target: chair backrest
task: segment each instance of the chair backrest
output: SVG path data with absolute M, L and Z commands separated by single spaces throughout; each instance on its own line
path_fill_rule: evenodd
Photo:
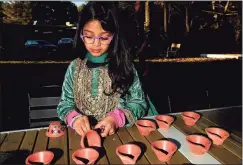
M 31 92 L 28 93 L 29 107 L 29 121 L 30 127 L 37 127 L 48 126 L 51 120 L 52 121 L 58 121 L 57 111 L 56 108 L 59 103 L 61 94 L 61 87 L 59 86 L 54 85 L 50 86 L 45 86 L 38 88 L 37 88 Z M 52 94 L 55 93 L 55 95 Z
M 167 57 L 175 57 L 179 55 L 179 54 L 178 50 L 179 52 L 181 45 L 180 43 L 172 43 L 170 47 L 167 48 L 166 58 Z
M 177 43 L 172 43 L 171 46 L 171 50 L 179 50 L 181 45 L 180 43 L 175 44 Z

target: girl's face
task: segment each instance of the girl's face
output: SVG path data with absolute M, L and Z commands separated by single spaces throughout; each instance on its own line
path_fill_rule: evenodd
M 82 39 L 87 50 L 91 55 L 96 56 L 100 56 L 108 50 L 110 42 L 111 42 L 112 38 L 112 33 L 109 32 L 104 30 L 101 25 L 100 21 L 96 20 L 92 20 L 85 24 L 85 25 L 82 32 L 81 32 L 83 36 L 82 35 Z

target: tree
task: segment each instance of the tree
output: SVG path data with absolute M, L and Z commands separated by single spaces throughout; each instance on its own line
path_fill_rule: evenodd
M 78 21 L 78 10 L 75 4 L 69 1 L 50 1 L 34 2 L 33 0 L 33 13 L 32 11 L 33 16 L 33 20 L 37 21 L 37 24 L 52 25 L 65 25 L 66 22 L 74 23 Z
M 0 1 L 0 25 L 3 21 L 3 15 L 4 17 L 3 13 L 3 10 L 2 5 L 3 7 L 3 2 Z
M 235 38 L 237 42 L 242 29 L 242 21 L 241 23 L 242 17 L 242 2 L 240 1 L 231 1 L 233 2 L 227 1 L 212 1 L 208 8 L 201 10 L 204 13 L 208 15 L 208 18 L 211 18 L 211 21 L 205 21 L 205 24 L 209 25 L 207 27 L 217 30 L 221 28 L 225 25 L 227 25 L 227 22 L 233 26 L 234 34 L 235 32 Z
M 4 31 L 3 30 L 3 24 L 2 21 L 3 23 L 2 17 L 3 19 L 3 12 L 2 8 L 3 2 L 0 2 L 0 32 Z M 3 37 L 0 37 L 0 60 L 1 58 L 1 57 L 3 53 Z
M 136 25 L 135 18 L 135 2 L 121 1 L 117 1 L 119 2 L 115 2 L 115 4 L 118 10 L 119 25 L 122 30 L 127 41 L 129 46 L 130 46 L 130 50 L 133 51 L 137 41 Z
M 80 13 L 83 9 L 85 6 L 85 4 L 81 4 L 83 5 L 79 5 L 77 8 L 78 12 Z
M 6 2 L 2 4 L 3 12 L 3 22 L 6 23 L 24 24 L 29 24 L 32 20 L 32 9 L 31 2 L 27 1 L 17 1 L 13 3 L 6 3 Z

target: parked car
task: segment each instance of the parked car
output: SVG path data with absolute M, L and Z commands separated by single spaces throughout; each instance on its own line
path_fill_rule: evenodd
M 43 40 L 27 40 L 25 44 L 25 51 L 28 58 L 40 58 L 49 57 L 46 55 L 51 55 L 56 53 L 58 48 L 57 46 L 47 41 Z
M 45 49 L 53 51 L 57 51 L 57 46 L 51 43 L 44 40 L 29 40 L 25 43 L 25 47 L 28 48 L 36 48 Z
M 71 38 L 62 38 L 58 41 L 58 45 L 65 44 L 73 44 L 73 39 Z

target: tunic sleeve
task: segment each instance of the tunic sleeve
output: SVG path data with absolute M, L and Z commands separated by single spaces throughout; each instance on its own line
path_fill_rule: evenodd
M 57 107 L 57 112 L 58 116 L 61 120 L 66 122 L 65 119 L 66 117 L 71 111 L 76 109 L 75 101 L 74 96 L 74 77 L 75 63 L 76 59 L 69 64 L 69 65 L 65 75 L 63 84 L 62 88 L 62 92 L 60 101 Z
M 147 115 L 151 115 L 152 114 L 156 115 L 157 114 L 157 110 L 156 112 L 155 108 L 148 97 L 149 96 L 146 96 L 142 88 L 141 82 L 140 82 L 137 71 L 134 69 L 135 74 L 134 75 L 134 81 L 132 85 L 130 86 L 128 94 L 127 94 L 119 99 L 119 103 L 118 108 L 123 110 L 124 113 L 126 117 L 127 122 L 126 126 L 131 126 L 138 120 Z

